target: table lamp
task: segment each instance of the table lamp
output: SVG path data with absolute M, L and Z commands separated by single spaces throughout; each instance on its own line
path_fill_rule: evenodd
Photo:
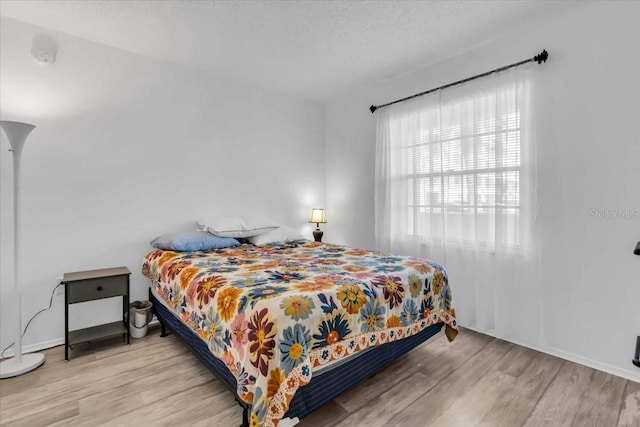
M 323 235 L 323 231 L 319 227 L 319 223 L 327 223 L 324 209 L 318 208 L 312 208 L 311 215 L 309 222 L 312 223 L 316 223 L 316 228 L 313 232 L 314 240 L 320 243 Z

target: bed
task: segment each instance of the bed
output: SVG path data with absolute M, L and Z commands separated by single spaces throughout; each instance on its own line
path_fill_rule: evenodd
M 210 251 L 182 252 L 155 250 L 143 259 L 143 274 L 151 280 L 149 295 L 164 330 L 168 326 L 189 345 L 194 352 L 232 391 L 243 410 L 243 426 L 275 426 L 283 418 L 303 417 L 356 383 L 372 375 L 408 351 L 444 329 L 450 341 L 457 335 L 457 325 L 446 271 L 443 266 L 427 260 L 302 240 L 258 246 L 248 244 Z

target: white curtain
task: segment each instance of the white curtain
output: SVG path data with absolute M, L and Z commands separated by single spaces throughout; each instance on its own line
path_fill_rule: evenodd
M 458 319 L 461 325 L 495 336 L 511 339 L 526 337 L 529 342 L 541 342 L 543 328 L 542 297 L 540 293 L 539 246 L 537 241 L 536 164 L 532 105 L 533 84 L 529 67 L 520 67 L 378 110 L 376 153 L 376 240 L 378 249 L 431 259 L 444 265 L 448 272 Z

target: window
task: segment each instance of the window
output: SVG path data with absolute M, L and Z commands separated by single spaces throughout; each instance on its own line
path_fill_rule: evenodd
M 497 243 L 516 246 L 520 245 L 521 155 L 521 117 L 522 87 L 513 87 L 481 92 L 445 101 L 438 99 L 437 103 L 428 103 L 417 110 L 402 114 L 394 114 L 389 117 L 391 191 L 396 202 L 392 208 L 392 215 L 405 217 L 396 221 L 396 233 L 403 234 L 406 239 L 439 241 L 464 244 L 476 244 L 493 246 Z

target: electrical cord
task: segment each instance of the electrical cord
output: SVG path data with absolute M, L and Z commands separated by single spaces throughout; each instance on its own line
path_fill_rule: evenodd
M 24 337 L 31 323 L 39 314 L 52 308 L 53 300 L 56 289 L 64 284 L 58 283 L 53 289 L 50 297 L 49 306 L 41 310 L 34 314 L 28 322 L 23 330 L 21 337 Z M 5 358 L 4 353 L 16 344 L 13 342 L 2 350 L 0 353 L 0 358 Z

